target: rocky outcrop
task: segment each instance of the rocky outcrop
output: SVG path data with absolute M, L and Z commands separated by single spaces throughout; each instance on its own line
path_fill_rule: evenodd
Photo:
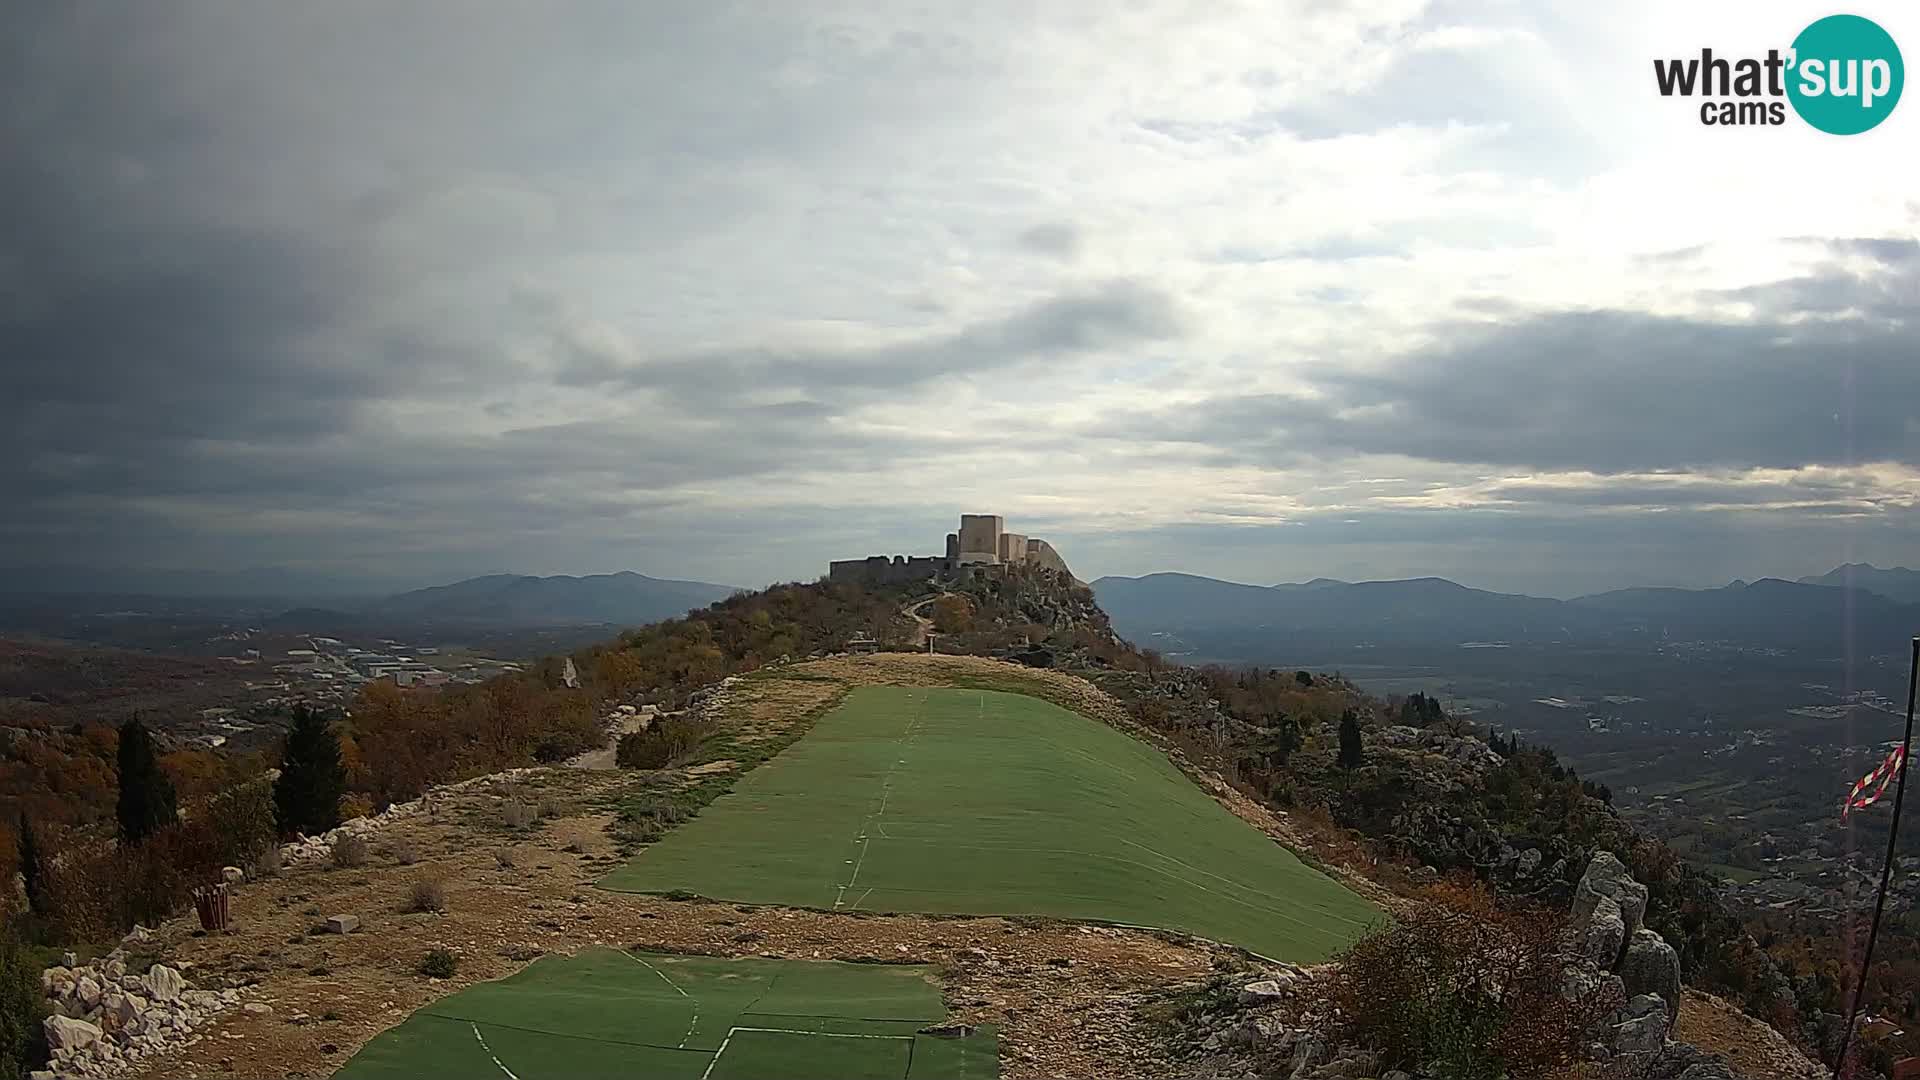
M 1668 1007 L 1668 1031 L 1677 1017 L 1681 999 L 1680 965 L 1676 950 L 1654 931 L 1642 928 L 1634 933 L 1616 970 L 1624 985 L 1625 992 L 1630 995 L 1651 995 L 1659 997 Z
M 1594 854 L 1574 891 L 1571 914 L 1573 926 L 1581 941 L 1581 951 L 1598 966 L 1611 971 L 1619 961 L 1628 941 L 1641 929 L 1645 914 L 1648 894 L 1645 886 L 1634 880 L 1624 864 L 1610 852 L 1602 851 Z
M 1682 1002 L 1678 953 L 1656 932 L 1643 926 L 1649 892 L 1612 852 L 1601 851 L 1594 854 L 1573 893 L 1570 926 L 1580 961 L 1566 971 L 1562 992 L 1574 1000 L 1611 979 L 1626 1005 L 1611 1018 L 1603 1045 L 1610 1055 L 1644 1066 L 1664 1045 L 1676 1022 Z

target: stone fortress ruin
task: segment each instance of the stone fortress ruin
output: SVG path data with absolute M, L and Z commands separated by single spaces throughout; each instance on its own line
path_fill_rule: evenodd
M 838 560 L 830 562 L 829 581 L 868 584 L 903 584 L 960 572 L 999 573 L 1011 566 L 1040 567 L 1071 576 L 1066 563 L 1056 550 L 1043 539 L 1006 531 L 1002 515 L 962 514 L 958 531 L 946 534 L 944 556 L 873 555 L 863 559 Z

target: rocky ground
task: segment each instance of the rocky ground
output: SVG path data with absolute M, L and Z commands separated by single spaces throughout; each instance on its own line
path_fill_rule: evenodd
M 191 1023 L 129 1057 L 100 1062 L 99 1075 L 321 1077 L 338 1067 L 368 1039 L 439 997 L 474 983 L 504 977 L 541 955 L 597 946 L 802 959 L 857 959 L 931 964 L 957 1020 L 1000 1025 L 1002 1075 L 1011 1080 L 1044 1077 L 1233 1077 L 1279 1075 L 1304 1080 L 1351 1080 L 1380 1075 L 1374 1062 L 1327 1045 L 1302 1026 L 1295 970 L 1261 964 L 1232 949 L 1160 934 L 1028 919 L 891 916 L 803 911 L 601 892 L 592 883 L 622 859 L 609 832 L 614 801 L 646 777 L 618 770 L 533 769 L 442 790 L 409 810 L 352 828 L 371 848 L 364 864 L 343 866 L 304 847 L 279 876 L 234 886 L 231 929 L 207 935 L 191 914 L 162 926 L 138 946 L 140 974 L 115 992 L 154 1002 L 152 962 L 180 976 L 174 1000 L 190 1002 Z M 742 742 L 782 737 L 854 684 L 965 685 L 1024 691 L 1131 730 L 1119 703 L 1079 678 L 985 659 L 900 654 L 828 659 L 733 682 L 699 702 Z M 1406 902 L 1380 881 L 1405 881 L 1401 868 L 1368 864 L 1341 829 L 1268 811 L 1218 779 L 1188 765 L 1188 771 L 1231 810 L 1392 907 Z M 1808 1080 L 1813 1074 L 1771 1030 L 1710 999 L 1697 1009 L 1690 994 L 1677 1034 L 1709 1050 L 1725 1049 L 1744 1075 Z M 423 955 L 440 947 L 458 959 L 454 977 L 436 980 L 416 973 Z M 335 915 L 358 923 L 349 933 L 329 932 Z M 80 974 L 59 976 L 70 999 Z M 176 990 L 164 973 L 160 993 Z

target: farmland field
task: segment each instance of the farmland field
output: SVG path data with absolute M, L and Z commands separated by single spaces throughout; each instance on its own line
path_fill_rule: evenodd
M 1298 963 L 1323 960 L 1354 940 L 1380 917 L 1377 909 L 1231 814 L 1197 788 L 1157 751 L 1121 732 L 1032 697 L 979 690 L 861 687 L 795 745 L 749 774 L 733 790 L 601 882 L 606 889 L 651 893 L 688 892 L 717 899 L 841 910 L 1050 916 L 1183 931 Z
M 757 959 L 724 959 L 592 949 L 573 957 L 546 957 L 510 978 L 469 988 L 422 1009 L 396 1028 L 379 1035 L 335 1075 L 336 1080 L 468 1080 L 487 1077 L 544 1080 L 643 1077 L 673 1080 L 990 1080 L 998 1075 L 996 1037 L 990 1028 L 957 1039 L 918 1033 L 945 1016 L 940 994 L 923 967 Z

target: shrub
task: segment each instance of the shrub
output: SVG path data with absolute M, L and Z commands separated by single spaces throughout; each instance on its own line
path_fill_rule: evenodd
M 448 949 L 437 947 L 427 952 L 418 965 L 417 971 L 422 976 L 432 978 L 449 978 L 454 975 L 457 967 L 457 958 Z
M 369 857 L 369 845 L 365 839 L 351 834 L 338 836 L 332 845 L 331 854 L 333 865 L 337 868 L 356 868 L 364 865 Z
M 516 799 L 510 799 L 503 805 L 502 816 L 503 822 L 508 829 L 517 830 L 529 827 L 537 820 L 537 811 L 534 806 Z
M 1368 935 L 1345 954 L 1332 993 L 1344 1026 L 1340 1037 L 1380 1052 L 1383 1067 L 1398 1067 L 1446 1080 L 1541 1077 L 1575 1061 L 1585 1033 L 1620 1004 L 1603 988 L 1570 1003 L 1560 997 L 1564 957 L 1563 920 L 1547 912 L 1495 910 L 1480 903 L 1458 907 L 1430 903 L 1396 925 Z
M 43 886 L 48 930 L 56 940 L 79 941 L 120 935 L 137 922 L 153 926 L 187 905 L 193 888 L 217 880 L 220 866 L 220 842 L 203 819 L 170 825 L 150 835 L 144 843 L 116 845 L 84 845 L 66 850 L 57 858 L 48 861 Z
M 416 912 L 442 912 L 446 910 L 446 892 L 444 883 L 437 879 L 423 878 L 415 881 L 412 887 L 409 911 Z
M 280 846 L 276 842 L 261 851 L 252 864 L 255 876 L 262 879 L 277 877 L 281 871 L 283 858 Z
M 339 816 L 342 821 L 373 815 L 374 805 L 371 797 L 363 793 L 353 792 L 345 795 L 341 798 L 339 806 Z
M 48 1056 L 43 1029 L 46 1006 L 41 990 L 38 966 L 17 941 L 7 940 L 0 947 L 0 1076 L 24 1076 L 46 1064 Z
M 543 819 L 550 819 L 557 818 L 562 815 L 563 809 L 558 799 L 550 795 L 542 797 L 538 810 L 539 816 Z
M 411 866 L 419 861 L 419 852 L 415 844 L 409 840 L 402 839 L 394 841 L 389 847 L 389 853 L 400 866 Z
M 669 719 L 660 721 L 647 730 L 623 735 L 616 748 L 616 764 L 624 768 L 655 769 L 667 767 L 690 753 L 716 729 L 710 721 Z
M 515 865 L 515 855 L 512 848 L 501 848 L 496 851 L 496 860 L 500 869 L 512 869 Z
M 212 796 L 207 802 L 207 820 L 219 840 L 224 864 L 244 867 L 255 863 L 266 849 L 277 846 L 276 813 L 271 782 L 263 776 L 254 780 L 225 789 Z
M 346 779 L 338 736 L 324 718 L 304 706 L 295 713 L 293 725 L 286 738 L 281 770 L 274 789 L 278 826 L 283 833 L 321 834 L 338 826 Z

